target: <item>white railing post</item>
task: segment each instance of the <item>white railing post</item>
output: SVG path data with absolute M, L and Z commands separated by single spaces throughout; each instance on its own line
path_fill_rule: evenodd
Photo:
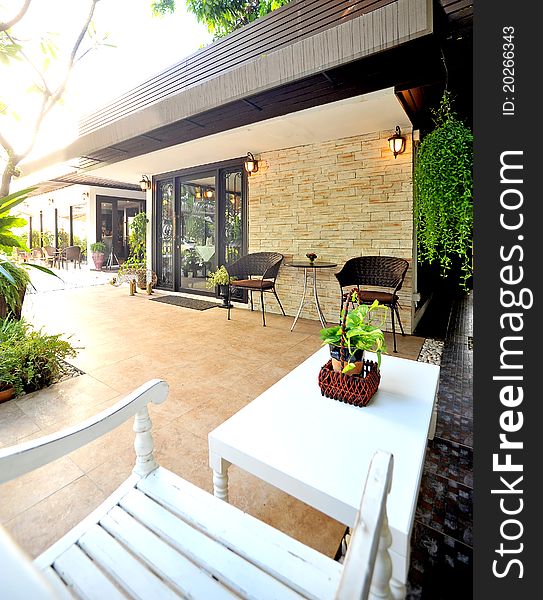
M 147 406 L 138 411 L 135 415 L 133 430 L 136 434 L 134 444 L 136 456 L 136 462 L 133 471 L 133 473 L 142 477 L 146 476 L 152 471 L 158 467 L 158 463 L 154 460 L 153 452 L 154 446 L 151 432 L 152 424 L 148 411 Z
M 385 511 L 379 541 L 369 596 L 369 600 L 394 600 L 390 586 L 392 574 L 392 562 L 388 550 L 392 543 L 392 536 L 388 524 L 387 516 Z

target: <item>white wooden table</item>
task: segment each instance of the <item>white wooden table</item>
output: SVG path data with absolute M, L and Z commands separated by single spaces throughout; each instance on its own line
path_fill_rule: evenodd
M 360 408 L 321 396 L 317 378 L 320 367 L 329 359 L 329 349 L 324 347 L 209 434 L 210 465 L 213 470 L 214 495 L 228 501 L 228 467 L 233 464 L 312 506 L 349 527 L 353 525 L 362 494 L 362 487 L 373 453 L 380 449 L 393 453 L 395 463 L 392 487 L 387 504 L 389 523 L 392 534 L 393 590 L 395 599 L 404 597 L 410 558 L 410 540 L 428 437 L 432 438 L 435 430 L 435 400 L 438 387 L 439 367 L 404 359 L 387 356 L 382 357 L 380 386 L 368 407 Z

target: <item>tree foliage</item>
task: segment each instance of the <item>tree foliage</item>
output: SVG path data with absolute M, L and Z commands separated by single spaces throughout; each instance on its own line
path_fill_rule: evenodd
M 206 26 L 215 39 L 223 37 L 262 16 L 288 3 L 289 0 L 186 0 L 187 9 L 195 15 L 197 20 Z M 152 8 L 155 15 L 162 15 L 173 12 L 175 8 L 175 0 L 155 0 L 152 4 Z
M 473 136 L 471 131 L 458 119 L 451 106 L 450 94 L 446 92 L 443 96 L 438 110 L 434 112 L 435 129 L 423 139 L 418 151 L 414 175 L 414 183 L 416 203 L 416 217 L 419 260 L 431 263 L 438 262 L 443 276 L 448 274 L 455 259 L 459 260 L 462 274 L 461 279 L 464 288 L 472 274 L 473 196 Z
M 105 43 L 105 38 L 101 41 L 93 30 L 92 21 L 96 6 L 100 0 L 86 0 L 87 11 L 83 18 L 81 27 L 75 34 L 73 45 L 62 62 L 58 63 L 57 48 L 52 37 L 45 36 L 39 40 L 19 40 L 12 29 L 27 16 L 32 0 L 25 0 L 19 3 L 19 8 L 7 17 L 0 16 L 0 63 L 8 64 L 14 61 L 18 61 L 26 66 L 31 78 L 28 82 L 28 90 L 38 95 L 39 100 L 37 112 L 33 118 L 21 119 L 21 126 L 31 131 L 30 140 L 24 149 L 17 148 L 15 142 L 2 127 L 5 118 L 18 120 L 16 107 L 9 106 L 8 102 L 0 98 L 0 146 L 3 150 L 3 165 L 0 183 L 0 198 L 8 196 L 12 179 L 19 175 L 18 165 L 28 156 L 34 147 L 43 122 L 52 109 L 63 97 L 69 78 L 74 67 L 92 48 Z M 64 65 L 62 74 L 53 79 L 49 74 L 49 67 L 54 62 Z M 28 51 L 33 44 L 38 47 L 37 53 L 41 55 L 37 60 L 35 53 Z M 92 37 L 90 47 L 84 48 L 83 41 L 88 36 Z

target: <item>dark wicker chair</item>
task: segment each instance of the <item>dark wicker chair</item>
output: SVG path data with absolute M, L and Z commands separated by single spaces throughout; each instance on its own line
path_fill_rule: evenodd
M 336 275 L 341 288 L 341 308 L 342 308 L 349 292 L 345 293 L 343 288 L 350 286 L 356 286 L 359 294 L 360 303 L 371 304 L 375 300 L 389 307 L 391 312 L 394 352 L 397 352 L 395 329 L 395 314 L 396 314 L 402 335 L 405 336 L 399 313 L 399 299 L 397 292 L 401 289 L 409 264 L 407 260 L 401 258 L 380 256 L 366 256 L 349 259 Z M 390 288 L 386 291 L 364 290 L 360 287 L 369 286 Z
M 273 292 L 284 316 L 285 313 L 275 289 L 275 284 L 281 263 L 284 258 L 282 254 L 273 252 L 260 252 L 245 255 L 235 262 L 227 266 L 227 270 L 230 276 L 236 279 L 230 283 L 228 290 L 228 318 L 230 321 L 230 306 L 231 288 L 238 289 L 248 290 L 250 294 L 251 310 L 253 310 L 253 291 L 260 291 L 263 326 L 265 325 L 264 292 Z
M 66 262 L 66 268 L 68 268 L 68 261 L 74 261 L 74 269 L 78 265 L 81 269 L 81 250 L 80 246 L 69 246 L 64 249 L 61 254 L 61 262 Z

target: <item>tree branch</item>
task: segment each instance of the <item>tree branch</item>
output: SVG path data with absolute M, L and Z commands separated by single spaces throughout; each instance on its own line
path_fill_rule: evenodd
M 70 75 L 76 59 L 77 53 L 87 31 L 95 10 L 97 3 L 101 0 L 92 0 L 89 12 L 85 22 L 76 40 L 72 49 L 66 70 L 65 76 L 62 82 L 57 89 L 48 96 L 44 93 L 44 99 L 40 113 L 35 124 L 31 141 L 26 150 L 19 155 L 19 160 L 25 158 L 31 151 L 35 144 L 40 127 L 45 117 L 62 96 L 64 92 Z
M 40 79 L 45 91 L 45 95 L 52 95 L 50 90 L 43 74 L 36 66 L 33 62 L 21 48 L 18 52 L 24 59 L 27 63 Z M 13 43 L 11 44 L 16 44 L 16 42 L 10 34 L 6 33 L 7 38 Z
M 9 29 L 18 22 L 19 22 L 26 13 L 32 0 L 25 0 L 18 14 L 15 15 L 12 19 L 5 22 L 0 22 L 0 32 L 5 31 Z

